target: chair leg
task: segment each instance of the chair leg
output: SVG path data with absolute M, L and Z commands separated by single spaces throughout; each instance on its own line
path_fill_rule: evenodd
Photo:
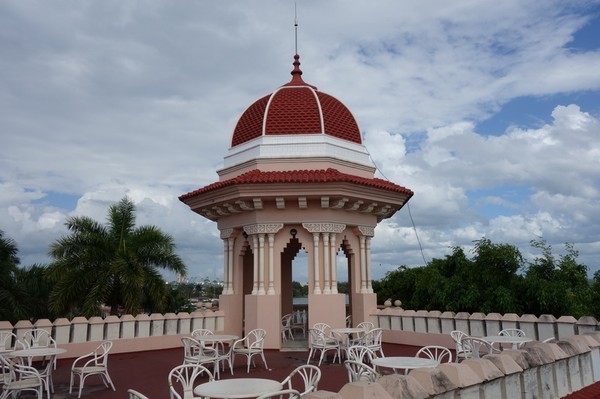
M 313 353 L 313 349 L 311 346 L 307 360 L 307 364 L 309 364 L 312 358 Z
M 325 355 L 325 351 L 322 349 L 321 348 L 321 353 L 318 365 L 320 368 L 324 355 Z

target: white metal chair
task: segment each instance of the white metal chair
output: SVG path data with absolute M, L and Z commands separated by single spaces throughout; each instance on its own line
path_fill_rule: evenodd
M 200 365 L 209 364 L 213 364 L 213 373 L 218 379 L 219 373 L 219 354 L 217 349 L 204 346 L 200 341 L 190 337 L 182 337 L 181 339 L 184 351 L 183 360 L 183 364 L 196 364 Z
M 321 331 L 327 336 L 331 335 L 330 334 L 331 327 L 327 323 L 323 323 L 321 322 L 319 323 L 315 323 L 312 328 L 313 329 Z
M 335 352 L 333 362 L 335 362 L 336 358 L 340 358 L 341 362 L 340 351 L 340 344 L 338 340 L 332 337 L 326 336 L 324 332 L 318 329 L 310 329 L 309 332 L 310 344 L 310 349 L 307 361 L 307 365 L 309 363 L 313 356 L 315 354 L 319 351 L 321 352 L 318 364 L 320 366 L 325 355 L 327 351 L 334 350 Z
M 360 345 L 364 344 L 364 340 L 363 338 L 366 332 L 367 332 L 374 329 L 375 327 L 374 323 L 365 321 L 360 323 L 355 327 L 360 328 L 361 328 L 365 331 L 357 333 L 355 338 L 350 341 L 350 345 Z
M 433 345 L 429 345 L 419 349 L 415 356 L 418 357 L 424 357 L 432 359 L 438 361 L 438 363 L 451 363 L 453 359 L 452 353 L 448 348 L 441 346 Z
M 375 328 L 365 333 L 363 337 L 364 345 L 370 349 L 379 357 L 385 357 L 382 346 L 382 338 L 383 330 L 380 328 Z
M 281 317 L 281 329 L 282 341 L 286 342 L 288 338 L 294 340 L 294 337 L 292 331 L 292 327 L 291 329 L 293 316 L 292 314 L 287 314 Z
M 45 348 L 49 347 L 56 348 L 57 346 L 56 341 L 52 337 L 50 332 L 44 329 L 38 328 L 27 330 L 24 332 L 22 340 L 19 340 L 20 344 L 25 348 Z M 53 364 L 53 368 L 56 369 L 56 357 Z M 45 357 L 42 361 L 45 362 Z
M 346 353 L 347 351 L 348 360 L 353 360 L 361 362 L 367 364 L 371 364 L 373 359 L 377 358 L 377 355 L 369 348 L 363 345 L 353 345 L 348 347 Z
M 26 391 L 31 391 L 36 393 L 38 399 L 43 399 L 43 390 L 44 384 L 38 370 L 30 366 L 19 363 L 14 363 L 0 354 L 0 366 L 4 370 L 3 377 L 2 392 L 0 396 L 0 399 L 6 399 L 10 396 L 15 397 L 19 393 Z M 51 367 L 50 362 L 47 367 Z
M 480 358 L 482 355 L 500 353 L 498 349 L 494 348 L 492 344 L 484 339 L 468 336 L 461 338 L 461 344 L 464 350 L 467 354 L 467 358 Z
M 45 366 L 41 369 L 37 369 L 42 381 L 45 391 L 46 389 L 48 399 L 50 399 L 51 394 L 54 392 L 54 388 L 52 374 L 57 355 L 51 355 L 47 363 L 41 363 Z
M 365 381 L 370 382 L 376 382 L 380 376 L 378 372 L 374 368 L 359 361 L 353 360 L 344 360 L 344 365 L 348 372 L 348 376 L 349 382 Z
M 497 335 L 504 336 L 520 337 L 524 337 L 527 335 L 526 334 L 523 330 L 515 328 L 508 328 L 501 330 Z M 517 349 L 523 347 L 524 343 L 521 343 L 517 344 L 512 344 L 512 349 Z
M 198 364 L 184 364 L 173 368 L 169 373 L 168 378 L 170 397 L 172 399 L 191 399 L 195 398 L 193 391 L 197 378 L 206 374 L 208 377 L 208 381 L 214 381 L 214 376 L 205 366 Z M 176 387 L 181 386 L 181 395 Z
M 300 394 L 297 390 L 291 389 L 285 389 L 279 391 L 273 392 L 259 396 L 255 399 L 298 399 L 302 396 Z
M 0 331 L 0 354 L 7 353 L 13 351 L 18 344 L 18 340 L 16 334 L 8 331 Z M 0 365 L 0 379 L 0 383 L 4 378 L 4 373 L 9 371 L 4 366 Z
M 347 316 L 346 316 L 345 320 L 345 324 L 347 328 L 353 327 L 352 326 L 352 317 L 353 316 L 349 315 Z
M 102 381 L 106 387 L 111 387 L 114 392 L 115 388 L 108 371 L 108 355 L 112 345 L 112 341 L 104 341 L 92 352 L 77 358 L 73 363 L 71 369 L 71 376 L 70 380 L 69 393 L 72 393 L 72 389 L 76 375 L 79 379 L 79 389 L 78 398 L 81 397 L 82 390 L 84 386 L 85 379 L 90 376 L 97 375 L 101 377 Z
M 300 379 L 296 377 L 301 377 L 303 385 L 303 390 L 298 389 L 301 396 L 303 396 L 311 392 L 316 391 L 321 377 L 321 372 L 319 368 L 315 366 L 311 365 L 301 365 L 292 371 L 282 382 L 282 387 L 287 385 L 287 389 L 297 389 L 293 387 L 293 381 Z
M 254 360 L 254 356 L 260 356 L 262 359 L 266 369 L 268 368 L 264 353 L 264 338 L 267 332 L 263 329 L 254 329 L 248 333 L 245 337 L 234 342 L 231 355 L 233 364 L 236 355 L 244 355 L 247 359 L 247 374 L 249 372 L 251 362 L 256 367 Z
M 208 344 L 200 340 L 200 338 L 211 335 L 215 335 L 213 331 L 209 329 L 195 329 L 195 330 L 191 332 L 191 337 L 199 341 L 202 346 L 204 347 L 213 348 L 214 346 L 212 343 Z
M 0 331 L 0 354 L 9 352 L 14 351 L 18 341 L 17 335 L 9 331 Z
M 524 331 L 520 329 L 514 328 L 508 328 L 501 330 L 498 334 L 498 335 L 503 336 L 525 337 L 526 335 Z
M 291 329 L 292 335 L 294 331 L 298 330 L 302 331 L 303 337 L 304 339 L 306 336 L 307 319 L 306 310 L 296 310 L 293 314 L 293 316 L 291 324 Z
M 147 396 L 133 389 L 128 389 L 128 398 L 131 399 L 149 399 Z
M 470 357 L 470 353 L 467 353 L 463 347 L 461 342 L 462 338 L 469 336 L 465 332 L 458 330 L 452 330 L 450 334 L 455 343 L 455 361 L 459 363 L 459 359 L 462 360 Z

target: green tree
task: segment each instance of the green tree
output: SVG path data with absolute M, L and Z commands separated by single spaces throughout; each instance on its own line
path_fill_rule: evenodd
M 61 238 L 51 245 L 50 254 L 55 261 L 48 267 L 48 275 L 55 284 L 50 294 L 50 309 L 58 315 L 81 315 L 89 317 L 99 314 L 100 305 L 105 304 L 111 306 L 111 314 L 116 314 L 119 306 L 123 306 L 126 312 L 134 315 L 138 313 L 143 304 L 147 306 L 145 310 L 151 312 L 161 312 L 167 304 L 167 287 L 158 269 L 165 269 L 185 275 L 186 267 L 175 251 L 175 245 L 171 236 L 164 233 L 154 226 L 135 226 L 135 207 L 132 201 L 126 197 L 117 204 L 109 207 L 106 227 L 88 217 L 71 217 L 65 223 L 71 234 Z
M 21 319 L 28 319 L 27 310 L 23 300 L 27 297 L 27 293 L 25 289 L 17 283 L 17 276 L 21 270 L 19 268 L 20 260 L 17 255 L 19 251 L 14 240 L 5 236 L 4 232 L 0 230 L 0 320 L 7 320 L 13 323 Z
M 586 265 L 577 262 L 578 252 L 574 249 L 572 244 L 565 244 L 565 255 L 561 255 L 558 259 L 553 254 L 552 247 L 543 240 L 532 240 L 531 245 L 535 248 L 541 250 L 542 254 L 533 259 L 525 275 L 525 298 L 528 313 L 537 314 L 551 314 L 557 317 L 564 315 L 570 315 L 577 318 L 594 313 L 594 292 L 596 287 L 588 282 L 587 275 L 588 269 Z

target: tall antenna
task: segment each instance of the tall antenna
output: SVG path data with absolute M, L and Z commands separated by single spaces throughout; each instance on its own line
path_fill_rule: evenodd
M 294 3 L 295 9 L 295 16 L 294 20 L 295 34 L 295 54 L 298 54 L 298 29 L 297 10 L 297 4 L 296 2 Z

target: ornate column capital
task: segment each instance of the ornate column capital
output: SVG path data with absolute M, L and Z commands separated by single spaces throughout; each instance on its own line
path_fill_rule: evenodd
M 263 233 L 276 233 L 283 228 L 284 224 L 282 223 L 267 223 L 263 224 L 253 224 L 244 226 L 243 229 L 248 235 Z
M 236 236 L 238 234 L 234 235 L 234 230 L 233 228 L 230 228 L 226 229 L 220 230 L 220 238 L 223 239 L 232 238 Z
M 375 227 L 373 226 L 357 226 L 357 228 L 361 235 L 371 237 L 375 236 L 374 235 L 374 231 Z
M 323 232 L 332 233 L 340 233 L 346 228 L 345 224 L 338 223 L 316 222 L 309 222 L 305 223 L 302 223 L 303 228 L 312 233 L 319 233 Z

